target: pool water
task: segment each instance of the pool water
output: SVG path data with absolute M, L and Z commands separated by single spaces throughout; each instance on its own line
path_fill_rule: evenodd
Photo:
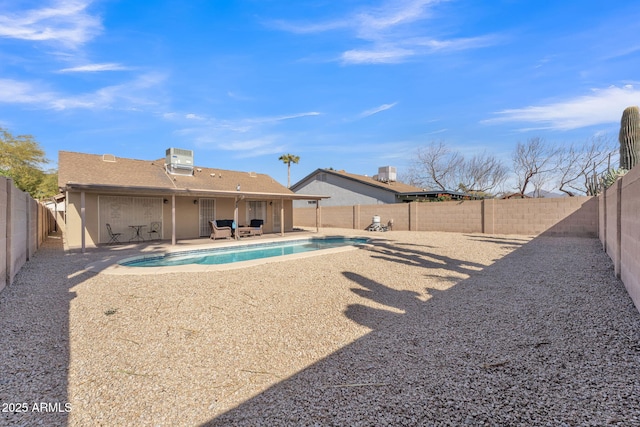
M 179 252 L 156 256 L 123 260 L 118 264 L 129 267 L 156 267 L 186 265 L 192 264 L 211 265 L 232 263 L 293 254 L 332 248 L 357 245 L 366 243 L 369 239 L 363 238 L 328 237 L 330 238 L 314 238 L 282 242 L 256 244 L 222 248 L 206 249 Z

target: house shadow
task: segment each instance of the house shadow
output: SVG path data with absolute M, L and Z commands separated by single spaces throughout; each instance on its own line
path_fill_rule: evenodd
M 341 272 L 354 285 L 350 290 L 362 298 L 362 303 L 348 305 L 344 313 L 349 320 L 372 329 L 369 333 L 230 410 L 206 422 L 203 426 L 312 425 L 511 425 L 602 425 L 614 422 L 625 424 L 640 419 L 640 335 L 640 318 L 620 281 L 612 275 L 610 262 L 595 239 L 540 236 L 526 243 L 487 237 L 492 243 L 519 247 L 489 266 L 470 265 L 460 260 L 429 253 L 427 249 L 386 243 L 371 256 L 393 262 L 422 267 L 425 271 L 445 265 L 453 272 L 469 275 L 446 290 L 427 288 L 428 300 L 416 292 L 396 289 L 392 284 L 352 271 Z
M 0 328 L 3 332 L 0 361 L 0 405 L 0 425 L 37 425 L 60 426 L 67 425 L 69 411 L 73 410 L 68 399 L 68 374 L 70 358 L 69 321 L 70 305 L 75 296 L 73 288 L 94 274 L 82 271 L 81 265 L 86 262 L 82 254 L 64 253 L 62 241 L 62 236 L 59 232 L 49 236 L 41 247 L 16 275 L 12 284 L 7 286 L 0 294 Z M 44 268 L 56 264 L 55 270 Z M 38 261 L 46 258 L 46 262 Z

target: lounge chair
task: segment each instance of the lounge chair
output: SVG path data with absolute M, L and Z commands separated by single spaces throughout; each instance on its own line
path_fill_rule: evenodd
M 106 228 L 107 228 L 110 239 L 111 240 L 107 243 L 108 245 L 120 243 L 118 238 L 123 234 L 121 233 L 114 233 L 109 223 L 106 223 Z
M 211 229 L 211 234 L 210 238 L 216 240 L 214 239 L 221 238 L 225 238 L 230 239 L 232 236 L 232 228 L 230 227 L 218 227 L 215 220 L 211 220 L 213 221 L 209 221 L 209 222 Z

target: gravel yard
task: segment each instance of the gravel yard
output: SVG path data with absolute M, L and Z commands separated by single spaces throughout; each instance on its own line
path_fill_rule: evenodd
M 334 426 L 547 425 L 640 426 L 640 317 L 597 239 L 394 231 L 385 233 L 359 233 L 378 240 L 372 249 L 361 249 L 229 270 L 145 275 L 112 275 L 84 270 L 88 264 L 114 255 L 114 250 L 85 253 L 64 253 L 61 239 L 51 238 L 21 271 L 13 284 L 0 292 L 0 329 L 3 337 L 0 355 L 0 425 L 139 426 L 246 426 L 303 425 Z M 325 229 L 328 234 L 355 234 L 353 230 Z

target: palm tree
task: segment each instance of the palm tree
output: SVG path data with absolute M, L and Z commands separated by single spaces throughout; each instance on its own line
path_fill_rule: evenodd
M 287 164 L 288 170 L 288 179 L 287 184 L 288 182 L 287 188 L 291 187 L 290 186 L 290 167 L 291 163 L 295 163 L 296 164 L 300 161 L 300 157 L 295 155 L 289 154 L 285 154 L 279 157 L 279 158 L 283 163 Z

